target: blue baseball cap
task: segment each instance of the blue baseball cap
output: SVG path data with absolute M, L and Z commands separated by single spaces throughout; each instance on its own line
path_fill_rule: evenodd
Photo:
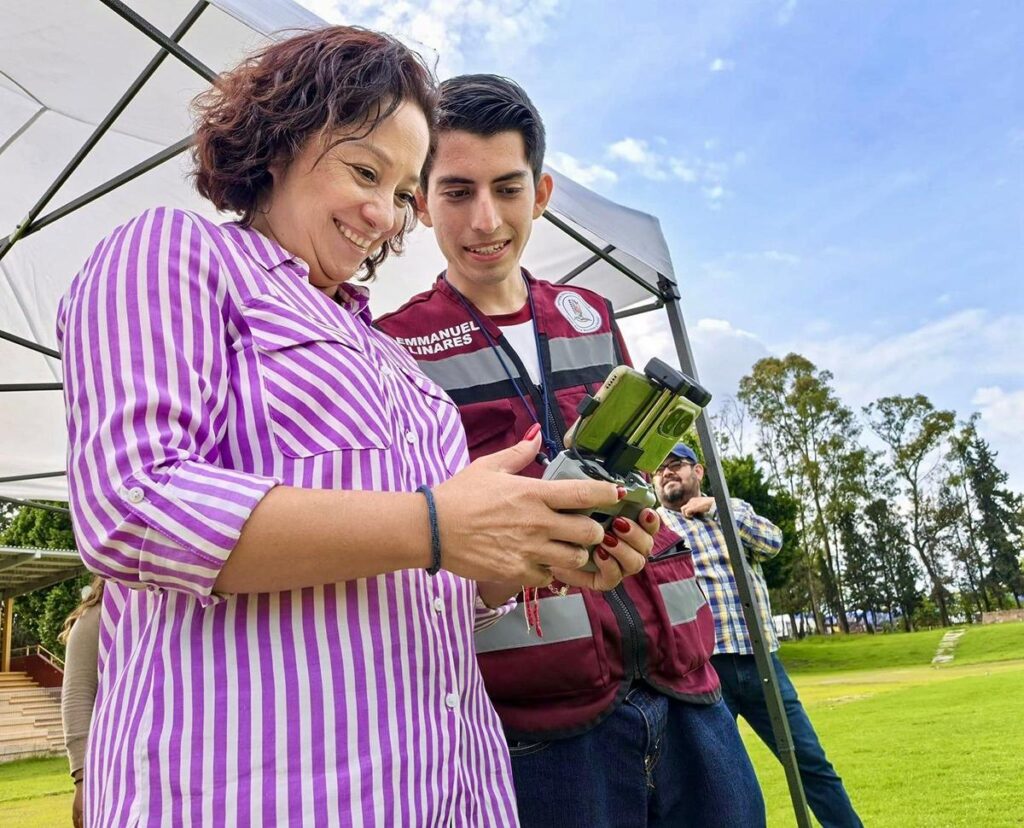
M 700 462 L 695 452 L 689 446 L 684 443 L 677 443 L 670 452 L 670 455 L 690 462 L 697 465 Z

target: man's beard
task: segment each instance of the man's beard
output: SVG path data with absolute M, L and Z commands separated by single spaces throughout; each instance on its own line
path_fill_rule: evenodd
M 689 490 L 680 483 L 674 483 L 666 487 L 662 487 L 662 505 L 677 511 L 687 502 L 693 497 L 697 496 L 697 492 Z

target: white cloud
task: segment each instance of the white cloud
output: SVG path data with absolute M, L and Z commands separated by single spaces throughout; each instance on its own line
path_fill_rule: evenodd
M 724 71 L 731 70 L 735 67 L 735 63 L 733 60 L 725 59 L 719 57 L 714 59 L 708 67 L 711 72 L 716 73 Z
M 551 166 L 584 186 L 599 188 L 603 185 L 608 186 L 615 184 L 619 176 L 612 170 L 598 164 L 586 164 L 570 154 L 559 151 L 552 151 L 547 153 L 547 161 Z
M 797 255 L 783 252 L 772 249 L 764 252 L 763 257 L 769 261 L 785 264 L 795 265 L 801 263 L 801 258 Z
M 740 378 L 746 374 L 757 360 L 769 355 L 768 349 L 756 335 L 734 326 L 726 319 L 702 318 L 687 329 L 701 383 L 712 393 L 716 400 L 735 395 Z M 653 312 L 622 320 L 620 326 L 626 339 L 634 364 L 642 366 L 652 357 L 658 357 L 678 367 L 679 363 L 666 317 L 661 313 Z
M 674 178 L 688 184 L 698 184 L 708 206 L 712 209 L 719 209 L 725 199 L 731 195 L 724 184 L 732 166 L 739 166 L 746 162 L 746 154 L 741 151 L 734 154 L 732 163 L 700 157 L 690 158 L 669 155 L 658 151 L 651 146 L 652 142 L 659 147 L 667 145 L 667 140 L 660 136 L 650 140 L 628 136 L 607 146 L 606 155 L 609 160 L 630 165 L 638 173 L 649 180 L 662 181 Z M 705 150 L 717 148 L 717 140 L 704 141 Z
M 549 25 L 560 12 L 560 0 L 521 0 L 511 9 L 500 4 L 485 3 L 478 0 L 400 0 L 383 4 L 375 0 L 298 0 L 304 5 L 329 22 L 359 25 L 388 32 L 413 42 L 409 45 L 429 47 L 437 53 L 433 56 L 425 55 L 430 61 L 437 60 L 437 70 L 441 79 L 460 73 L 464 65 L 464 51 L 471 47 L 477 48 L 482 44 L 498 48 L 514 42 L 517 50 L 525 56 L 529 48 L 543 41 L 549 33 Z
M 797 6 L 797 0 L 785 0 L 778 12 L 776 16 L 776 21 L 779 26 L 784 26 L 788 24 L 792 18 Z
M 642 175 L 648 179 L 660 181 L 668 177 L 665 167 L 666 161 L 664 157 L 650 148 L 648 141 L 631 137 L 627 137 L 606 147 L 609 159 L 623 161 L 635 166 Z
M 727 194 L 725 189 L 719 183 L 712 186 L 703 187 L 702 191 L 712 209 L 719 209 L 723 199 Z
M 686 183 L 692 183 L 696 181 L 698 177 L 698 171 L 694 168 L 685 163 L 679 159 L 670 159 L 669 163 L 669 167 L 673 175 Z
M 723 280 L 757 278 L 763 276 L 766 270 L 778 271 L 780 266 L 790 268 L 799 266 L 804 259 L 797 254 L 774 249 L 764 251 L 744 252 L 735 251 L 727 253 L 717 258 L 699 263 L 705 278 Z
M 814 362 L 833 371 L 840 394 L 849 404 L 861 406 L 887 394 L 910 394 L 919 392 L 931 395 L 948 386 L 975 387 L 980 376 L 1024 376 L 1024 365 L 1014 356 L 1019 352 L 1020 332 L 1024 325 L 1024 315 L 1011 315 L 995 318 L 983 310 L 968 309 L 922 325 L 915 329 L 884 336 L 862 333 L 823 340 L 812 340 L 777 343 L 774 349 L 782 352 L 794 350 L 805 355 Z

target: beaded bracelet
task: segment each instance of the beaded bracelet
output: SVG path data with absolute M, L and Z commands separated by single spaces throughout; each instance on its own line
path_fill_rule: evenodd
M 441 569 L 441 548 L 440 535 L 435 502 L 431 489 L 426 485 L 420 485 L 416 491 L 424 495 L 427 503 L 431 538 L 431 564 L 426 570 L 428 575 L 435 576 Z

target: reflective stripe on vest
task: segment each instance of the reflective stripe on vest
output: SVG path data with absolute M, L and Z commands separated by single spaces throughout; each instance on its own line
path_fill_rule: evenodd
M 457 390 L 507 381 L 507 374 L 491 348 L 485 347 L 475 351 L 432 361 L 420 360 L 417 365 L 435 382 L 450 393 Z M 507 357 L 503 355 L 509 369 L 518 379 L 518 373 L 515 366 Z
M 544 633 L 542 639 L 527 628 L 524 603 L 519 603 L 513 611 L 505 615 L 494 624 L 475 634 L 475 645 L 477 653 L 483 653 L 563 642 L 572 640 L 592 638 L 593 633 L 582 595 L 575 593 L 564 596 L 540 600 L 540 609 Z
M 491 348 L 484 347 L 477 350 L 435 360 L 419 360 L 419 367 L 436 383 L 450 393 L 461 389 L 478 387 L 506 381 L 508 376 Z M 549 340 L 552 373 L 567 371 L 581 372 L 593 366 L 608 366 L 614 362 L 614 344 L 611 332 L 573 338 L 559 338 Z M 518 370 L 503 352 L 505 363 L 515 378 L 519 379 Z
M 687 623 L 694 621 L 700 608 L 706 604 L 706 600 L 700 588 L 694 579 L 687 579 L 658 585 L 669 618 L 670 624 L 675 625 Z M 546 619 L 545 622 L 545 635 L 546 633 Z
M 590 638 L 593 633 L 582 596 L 575 593 L 558 598 L 544 599 L 540 605 L 544 634 L 542 638 L 527 629 L 524 604 L 520 603 L 514 610 L 475 635 L 475 646 L 478 654 Z M 700 608 L 706 604 L 705 598 L 694 578 L 658 585 L 666 609 L 670 624 L 675 625 L 693 622 Z
M 589 367 L 614 364 L 614 346 L 612 332 L 607 332 L 570 338 L 552 338 L 548 340 L 552 373 L 558 373 L 562 371 L 582 371 Z

